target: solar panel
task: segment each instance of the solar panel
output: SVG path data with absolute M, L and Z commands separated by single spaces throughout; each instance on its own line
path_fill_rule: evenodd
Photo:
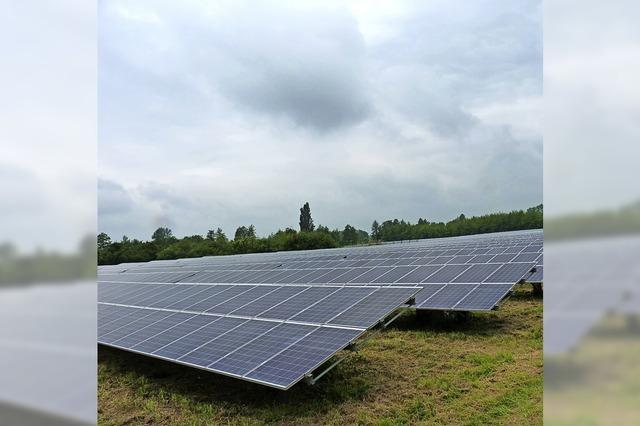
M 417 287 L 333 286 L 226 284 L 155 284 L 144 281 L 139 283 L 99 282 L 98 342 L 107 345 L 283 389 L 289 388 L 307 374 L 414 296 L 421 289 Z M 304 354 L 305 358 L 291 359 L 292 354 Z M 152 301 L 154 308 L 146 305 L 146 301 Z M 317 350 L 316 345 L 321 345 L 323 350 Z

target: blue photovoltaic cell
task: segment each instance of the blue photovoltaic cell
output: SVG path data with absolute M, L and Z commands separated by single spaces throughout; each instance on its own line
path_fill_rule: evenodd
M 237 309 L 232 311 L 233 315 L 249 316 L 250 317 L 256 316 L 280 304 L 286 304 L 289 299 L 290 298 L 310 288 L 309 287 L 299 286 L 284 286 L 282 287 L 274 287 L 274 291 L 271 292 L 262 297 L 256 299 Z M 278 318 L 282 320 L 287 318 Z
M 332 328 L 320 328 L 247 374 L 247 378 L 273 383 L 282 386 L 289 386 L 300 378 L 323 362 L 334 353 L 339 350 L 358 337 L 361 331 L 356 330 Z
M 500 264 L 474 264 L 468 269 L 452 281 L 454 283 L 481 283 L 488 277 L 496 271 L 500 266 Z
M 326 270 L 325 273 L 313 280 L 308 281 L 308 283 L 328 283 L 332 280 L 345 273 L 349 269 L 341 268 L 339 269 L 334 269 Z
M 452 284 L 447 285 L 421 304 L 419 308 L 444 309 L 451 309 L 466 295 L 477 286 L 474 284 Z
M 467 310 L 487 310 L 491 309 L 511 290 L 512 286 L 511 284 L 492 284 L 490 285 L 480 285 L 471 292 L 455 306 L 456 309 Z
M 206 300 L 216 295 L 221 294 L 232 287 L 228 285 L 212 285 L 210 286 L 198 286 L 203 289 L 201 292 L 188 296 L 171 304 L 166 307 L 170 309 L 183 310 L 198 303 Z
M 392 267 L 374 267 L 368 271 L 358 276 L 350 281 L 350 283 L 358 283 L 360 284 L 365 283 L 369 283 L 374 282 L 374 280 L 383 275 L 387 273 L 393 269 Z
M 363 267 L 365 268 L 359 268 L 348 270 L 343 274 L 330 281 L 330 283 L 347 283 L 370 270 L 372 268 Z
M 99 336 L 100 341 L 106 343 L 110 344 L 138 330 L 173 314 L 173 312 L 144 310 L 140 313 L 140 317 L 112 331 Z
M 489 261 L 492 263 L 505 263 L 510 262 L 514 259 L 515 255 L 513 254 L 499 254 L 495 256 Z
M 118 340 L 111 342 L 115 345 L 129 348 L 134 346 L 151 337 L 152 337 L 161 332 L 182 322 L 194 317 L 193 314 L 174 313 L 170 315 L 152 323 L 144 327 L 139 328 L 133 332 Z
M 449 262 L 447 263 L 452 264 L 465 264 L 469 262 L 474 256 L 472 255 L 457 255 Z
M 415 269 L 410 273 L 404 276 L 398 280 L 398 283 L 420 283 L 427 279 L 430 276 L 443 267 L 442 265 L 423 265 L 425 266 L 420 266 Z
M 267 321 L 252 321 L 248 321 L 185 355 L 178 357 L 178 360 L 205 367 L 210 365 L 224 356 L 230 353 L 242 345 L 270 330 L 278 325 L 278 323 Z
M 481 254 L 482 255 L 477 255 L 472 258 L 468 263 L 487 263 L 492 259 L 496 256 L 495 255 L 491 255 Z
M 163 285 L 149 285 L 143 284 L 121 283 L 99 282 L 97 287 L 105 289 L 100 300 L 111 303 L 124 304 L 130 304 L 131 301 L 143 296 L 145 294 L 152 294 L 155 292 L 168 288 Z
M 497 271 L 485 280 L 485 282 L 492 283 L 511 283 L 515 284 L 526 275 L 535 266 L 534 264 L 520 263 L 511 263 L 502 265 Z
M 185 355 L 207 343 L 229 332 L 242 324 L 246 323 L 248 320 L 226 317 L 216 317 L 212 316 L 212 322 L 200 328 L 189 334 L 185 335 L 173 342 L 155 350 L 152 354 L 172 359 L 177 359 Z
M 240 346 L 233 352 L 227 355 L 209 366 L 209 368 L 237 375 L 244 375 L 277 354 L 318 328 L 319 327 L 294 324 L 280 324 L 270 330 L 264 334 Z
M 167 327 L 158 333 L 132 346 L 133 350 L 149 353 L 152 353 L 165 346 L 182 338 L 204 326 L 220 319 L 219 317 L 204 315 L 196 315 L 181 323 L 179 323 L 171 327 Z
M 433 264 L 437 264 L 442 265 L 447 263 L 451 261 L 456 257 L 454 256 L 439 256 L 434 258 L 428 263 Z
M 313 270 L 308 274 L 291 281 L 291 283 L 298 283 L 296 284 L 305 283 L 310 283 L 326 274 L 327 270 L 323 269 L 319 269 L 321 270 Z
M 226 272 L 216 271 L 212 272 L 208 271 L 202 271 L 204 272 L 199 272 L 180 281 L 186 283 L 211 283 L 220 282 L 215 280 L 221 276 L 226 274 Z
M 288 319 L 304 310 L 309 308 L 323 300 L 326 297 L 340 289 L 339 287 L 311 287 L 282 303 L 274 307 L 259 314 L 257 317 L 279 319 Z M 293 289 L 297 287 L 289 287 Z
M 228 289 L 222 292 L 214 294 L 211 296 L 185 308 L 185 310 L 196 312 L 204 312 L 226 302 L 227 301 L 253 288 L 254 287 L 250 285 L 236 286 L 232 286 Z
M 214 306 L 206 310 L 207 313 L 222 314 L 228 314 L 243 306 L 244 306 L 280 288 L 276 286 L 259 286 L 255 287 L 247 286 L 247 290 L 232 298 L 227 300 L 223 303 Z
M 137 284 L 142 290 L 132 295 L 129 295 L 125 301 L 121 301 L 125 304 L 139 306 L 143 306 L 146 301 L 152 302 L 163 297 L 166 297 L 165 292 L 170 295 L 173 290 L 177 288 L 174 284 Z
M 132 321 L 136 318 L 139 318 L 141 314 L 140 310 L 132 308 L 115 306 L 108 306 L 99 313 L 98 322 L 98 335 L 99 337 L 111 331 Z
M 290 274 L 284 277 L 275 283 L 281 284 L 279 283 L 296 283 L 300 281 L 301 281 L 301 279 L 315 271 L 306 269 L 307 270 L 300 270 L 296 271 L 292 274 Z
M 373 283 L 394 283 L 410 272 L 417 267 L 411 266 L 399 266 L 392 269 L 386 273 L 373 280 Z
M 277 276 L 281 275 L 285 271 L 279 270 L 271 270 L 267 271 L 262 271 L 261 275 L 252 277 L 251 279 L 246 280 L 246 282 L 251 283 L 272 283 L 272 280 Z
M 162 297 L 154 299 L 153 301 L 145 301 L 144 306 L 148 307 L 165 308 L 185 298 L 196 295 L 202 292 L 205 288 L 204 286 L 188 285 L 183 284 L 174 289 L 172 289 L 168 292 L 164 292 Z
M 397 288 L 385 288 L 376 291 L 363 299 L 341 314 L 328 322 L 331 324 L 367 328 L 372 326 L 396 308 L 407 301 L 417 289 Z
M 439 270 L 435 273 L 427 278 L 422 282 L 426 283 L 448 283 L 463 272 L 471 267 L 471 265 L 445 265 Z
M 345 287 L 333 293 L 329 296 L 290 319 L 301 322 L 309 322 L 322 324 L 330 320 L 337 315 L 375 291 L 375 288 L 357 287 Z
M 428 284 L 422 286 L 423 288 L 415 297 L 415 306 L 418 307 L 427 299 L 437 292 L 445 286 L 444 284 Z
M 537 253 L 523 253 L 518 255 L 514 258 L 513 262 L 535 262 L 538 258 L 540 255 Z

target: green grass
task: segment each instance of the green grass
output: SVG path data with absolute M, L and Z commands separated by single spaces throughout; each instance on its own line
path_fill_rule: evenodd
M 542 300 L 531 296 L 529 287 L 524 286 L 496 312 L 474 315 L 468 322 L 439 318 L 417 319 L 414 312 L 407 312 L 388 329 L 373 333 L 358 345 L 357 350 L 348 354 L 345 360 L 313 386 L 302 383 L 285 392 L 109 348 L 99 348 L 99 423 L 106 425 L 135 424 L 175 424 L 194 425 L 217 424 L 248 425 L 275 424 L 291 425 L 320 424 L 404 425 L 423 424 L 458 424 L 475 425 L 498 424 L 541 424 L 543 384 L 542 337 Z

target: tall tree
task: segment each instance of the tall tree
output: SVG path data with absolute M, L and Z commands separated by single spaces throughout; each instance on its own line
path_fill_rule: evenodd
M 218 227 L 215 233 L 215 240 L 218 242 L 227 242 L 228 240 L 225 234 L 221 228 L 219 227 Z
M 207 234 L 206 235 L 206 239 L 209 240 L 215 240 L 216 236 L 216 231 L 212 230 L 208 230 Z
M 159 227 L 152 235 L 152 240 L 157 243 L 163 244 L 168 242 L 172 240 L 173 238 L 172 230 L 166 227 Z
M 380 227 L 377 221 L 378 220 L 374 220 L 371 227 L 371 237 L 374 241 L 378 241 L 380 238 Z
M 299 223 L 301 232 L 310 232 L 314 230 L 313 220 L 311 216 L 310 207 L 308 202 L 306 202 L 301 209 L 300 207 L 300 214 Z
M 256 238 L 256 230 L 254 225 L 252 223 L 247 229 L 246 237 L 249 238 Z

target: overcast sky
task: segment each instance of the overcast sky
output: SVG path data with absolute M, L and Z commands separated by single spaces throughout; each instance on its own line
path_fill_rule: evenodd
M 253 223 L 261 236 L 287 226 L 297 227 L 299 207 L 308 200 L 315 223 L 342 228 L 347 223 L 369 231 L 371 221 L 394 218 L 448 220 L 462 213 L 469 215 L 525 208 L 542 202 L 542 50 L 541 3 L 536 1 L 435 1 L 408 3 L 397 1 L 357 1 L 329 4 L 293 2 L 151 1 L 99 3 L 99 229 L 118 239 L 123 235 L 148 239 L 156 226 L 170 226 L 178 236 L 200 234 L 220 225 L 231 236 L 237 226 Z

